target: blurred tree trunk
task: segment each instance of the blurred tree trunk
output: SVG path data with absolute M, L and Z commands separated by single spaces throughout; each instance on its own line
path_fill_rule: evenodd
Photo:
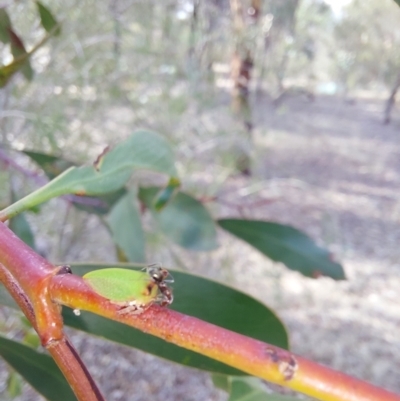
M 221 16 L 224 8 L 222 3 L 221 5 L 221 0 L 209 0 L 204 6 L 204 18 L 205 28 L 202 34 L 204 35 L 202 47 L 200 51 L 200 61 L 201 65 L 205 66 L 206 71 L 213 80 L 213 63 L 215 62 L 214 51 L 215 32 L 220 21 Z
M 393 86 L 389 97 L 386 102 L 384 113 L 384 124 L 389 124 L 391 119 L 391 112 L 396 100 L 396 95 L 400 86 L 400 73 L 399 73 L 395 82 L 394 86 Z
M 119 69 L 119 64 L 121 53 L 121 21 L 120 23 L 121 14 L 119 8 L 119 0 L 110 0 L 109 7 L 114 26 L 113 52 L 116 63 Z
M 173 15 L 176 11 L 176 4 L 173 2 L 166 1 L 165 4 L 164 12 L 163 29 L 163 34 L 165 39 L 171 39 L 171 36 L 173 24 Z M 160 2 L 161 4 L 164 2 Z
M 232 55 L 231 66 L 231 75 L 233 83 L 232 96 L 232 107 L 234 112 L 242 117 L 246 129 L 250 134 L 252 130 L 252 124 L 251 111 L 249 102 L 249 98 L 251 75 L 253 67 L 253 60 L 250 51 L 246 50 L 242 53 L 236 49 Z
M 251 119 L 249 107 L 249 88 L 253 63 L 252 56 L 244 41 L 246 31 L 245 20 L 244 20 L 242 0 L 230 0 L 231 12 L 233 23 L 233 28 L 235 36 L 235 49 L 232 56 L 231 63 L 231 76 L 233 84 L 232 95 L 232 107 L 234 112 L 242 116 L 247 130 L 251 131 Z
M 199 21 L 199 14 L 200 0 L 193 0 L 192 6 L 193 6 L 192 16 L 191 20 L 190 29 L 189 41 L 188 54 L 189 59 L 193 59 L 196 57 L 195 50 L 197 33 Z
M 232 55 L 231 64 L 231 77 L 233 85 L 232 90 L 232 108 L 235 114 L 237 114 L 242 121 L 245 129 L 250 139 L 253 127 L 251 108 L 249 101 L 250 87 L 254 63 L 254 55 L 246 41 L 246 34 L 250 24 L 257 24 L 261 13 L 261 0 L 252 0 L 246 9 L 247 19 L 245 19 L 244 13 L 243 0 L 230 0 L 230 4 L 233 28 L 235 39 L 235 47 Z M 242 152 L 238 156 L 237 163 L 237 167 L 243 174 L 250 174 L 250 157 L 242 148 Z
M 264 37 L 263 58 L 259 63 L 261 70 L 258 84 L 258 88 L 262 88 L 262 79 L 267 69 L 266 65 L 271 58 L 274 57 L 272 71 L 276 79 L 278 97 L 282 95 L 285 91 L 284 81 L 286 77 L 288 65 L 290 59 L 289 55 L 292 49 L 291 43 L 294 41 L 296 35 L 297 13 L 300 4 L 300 0 L 271 0 L 267 2 L 268 6 L 268 18 L 263 20 L 263 33 Z M 276 49 L 280 47 L 284 50 L 278 56 L 276 54 Z

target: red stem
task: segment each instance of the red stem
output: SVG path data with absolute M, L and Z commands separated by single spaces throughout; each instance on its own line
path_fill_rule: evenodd
M 30 248 L 11 232 L 4 224 L 0 222 L 0 280 L 11 294 L 32 325 L 38 333 L 43 346 L 46 347 L 63 373 L 80 401 L 105 401 L 77 353 L 64 334 L 60 307 L 52 301 L 49 295 L 49 281 L 61 269 L 53 266 Z
M 192 317 L 155 305 L 139 315 L 119 314 L 120 306 L 116 305 L 93 292 L 83 279 L 74 275 L 53 276 L 50 291 L 54 300 L 72 308 L 83 309 L 126 324 L 180 346 L 210 357 L 250 374 L 306 394 L 321 400 L 330 401 L 400 401 L 400 396 L 391 393 L 360 380 L 348 376 L 266 343 L 241 335 Z

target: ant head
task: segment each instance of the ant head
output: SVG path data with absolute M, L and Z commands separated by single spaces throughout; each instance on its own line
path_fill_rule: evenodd
M 147 272 L 150 276 L 156 283 L 160 283 L 164 281 L 170 283 L 174 282 L 174 280 L 170 274 L 167 270 L 161 267 L 161 265 L 157 264 L 152 264 L 154 265 L 149 265 L 146 269 Z

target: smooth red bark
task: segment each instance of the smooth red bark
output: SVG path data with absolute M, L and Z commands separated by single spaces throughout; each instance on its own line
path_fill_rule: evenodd
M 30 248 L 17 237 L 4 224 L 0 222 L 0 280 L 8 290 L 37 332 L 44 347 L 46 347 L 65 376 L 75 394 L 80 401 L 105 401 L 76 351 L 63 333 L 63 325 L 60 305 L 54 303 L 49 294 L 49 284 L 53 276 L 59 272 L 60 268 L 53 266 Z
M 83 279 L 75 275 L 53 276 L 50 291 L 54 300 L 70 307 L 89 311 L 126 324 L 180 346 L 213 358 L 250 374 L 306 394 L 321 400 L 332 401 L 400 401 L 400 396 L 383 390 L 363 381 L 356 379 L 313 362 L 282 349 L 260 341 L 241 335 L 203 321 L 154 304 L 140 315 L 118 313 L 120 306 L 116 305 L 93 292 Z

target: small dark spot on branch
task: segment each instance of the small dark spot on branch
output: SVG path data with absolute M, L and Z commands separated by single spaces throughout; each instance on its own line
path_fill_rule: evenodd
M 277 349 L 271 348 L 267 348 L 265 352 L 269 355 L 272 361 L 278 365 L 278 369 L 280 373 L 282 373 L 284 380 L 287 381 L 292 380 L 298 367 L 298 364 L 294 356 L 289 353 L 289 352 Z
M 69 265 L 61 265 L 63 266 L 59 266 L 59 269 L 57 273 L 56 274 L 56 275 L 71 274 L 72 274 L 72 271 Z

